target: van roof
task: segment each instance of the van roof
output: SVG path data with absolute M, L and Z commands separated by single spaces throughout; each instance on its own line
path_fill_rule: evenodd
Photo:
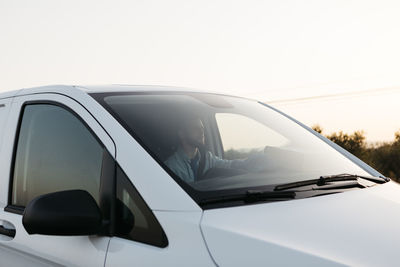
M 172 86 L 148 85 L 127 85 L 114 84 L 110 85 L 52 85 L 36 87 L 19 89 L 19 90 L 8 91 L 0 94 L 0 99 L 12 97 L 18 95 L 25 95 L 39 93 L 65 93 L 73 91 L 77 92 L 78 91 L 88 93 L 95 93 L 118 92 L 140 92 L 163 91 L 168 91 L 197 92 L 212 92 L 210 91 L 202 90 L 184 87 Z

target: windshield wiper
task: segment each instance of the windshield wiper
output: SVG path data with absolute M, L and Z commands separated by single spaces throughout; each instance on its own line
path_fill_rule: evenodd
M 293 199 L 296 197 L 296 193 L 291 191 L 281 192 L 268 191 L 248 190 L 245 194 L 224 195 L 216 197 L 207 198 L 200 201 L 199 204 L 201 206 L 213 204 L 223 203 L 237 201 L 242 201 L 246 203 L 253 203 L 261 201 L 270 200 L 276 201 L 281 200 Z
M 359 178 L 367 180 L 373 182 L 382 184 L 387 182 L 391 180 L 389 178 L 379 177 L 373 177 L 363 176 L 351 174 L 337 174 L 339 175 L 323 176 L 322 176 L 318 179 L 314 179 L 301 181 L 290 183 L 279 185 L 274 188 L 274 191 L 280 191 L 294 188 L 306 186 L 311 185 L 323 186 L 328 184 L 329 182 L 350 181 L 358 181 Z

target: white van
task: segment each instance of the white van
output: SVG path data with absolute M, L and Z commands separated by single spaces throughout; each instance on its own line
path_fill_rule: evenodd
M 0 266 L 241 266 L 399 266 L 398 251 L 400 244 L 400 189 L 398 184 L 385 177 L 349 153 L 297 121 L 263 103 L 242 98 L 170 87 L 132 86 L 83 87 L 77 86 L 46 86 L 0 94 Z

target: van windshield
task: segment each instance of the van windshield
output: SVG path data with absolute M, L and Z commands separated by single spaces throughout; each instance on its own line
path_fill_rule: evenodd
M 217 191 L 219 195 L 230 190 L 245 190 L 317 178 L 322 176 L 346 173 L 366 176 L 370 174 L 310 132 L 295 122 L 271 108 L 256 101 L 235 97 L 201 93 L 165 93 L 161 92 L 145 93 L 102 93 L 92 94 L 131 134 L 168 172 L 180 184 L 199 195 Z

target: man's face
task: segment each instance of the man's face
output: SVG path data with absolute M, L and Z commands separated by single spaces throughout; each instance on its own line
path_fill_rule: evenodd
M 199 119 L 195 119 L 187 124 L 187 128 L 184 131 L 184 137 L 189 144 L 192 145 L 196 147 L 203 146 L 205 143 L 204 127 L 202 121 Z

